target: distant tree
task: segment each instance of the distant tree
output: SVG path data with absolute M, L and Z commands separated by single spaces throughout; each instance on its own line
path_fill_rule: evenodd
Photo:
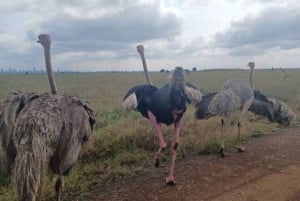
M 196 72 L 197 70 L 196 66 L 195 68 L 194 66 L 192 69 L 193 72 Z
M 165 72 L 165 69 L 161 69 L 160 72 Z

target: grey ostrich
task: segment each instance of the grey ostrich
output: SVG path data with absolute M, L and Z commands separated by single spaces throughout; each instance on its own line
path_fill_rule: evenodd
M 41 200 L 45 174 L 48 168 L 59 176 L 55 186 L 56 194 L 56 200 L 60 201 L 63 185 L 63 176 L 68 174 L 77 161 L 83 145 L 88 139 L 91 136 L 95 119 L 91 107 L 85 102 L 76 97 L 64 95 L 58 95 L 54 79 L 51 68 L 50 53 L 50 48 L 51 40 L 49 35 L 45 34 L 41 34 L 38 41 L 44 48 L 46 65 L 52 94 L 47 93 L 39 95 L 40 97 L 28 103 L 19 114 L 16 120 L 13 135 L 13 141 L 16 147 L 17 154 L 15 159 L 14 172 L 13 174 L 19 201 L 37 201 Z
M 240 111 L 240 113 L 237 126 L 238 126 L 238 132 L 237 136 L 238 140 L 237 148 L 239 152 L 244 152 L 245 150 L 241 143 L 240 132 L 243 120 L 246 113 L 250 107 L 254 99 L 253 84 L 252 79 L 253 71 L 255 66 L 254 62 L 249 62 L 248 65 L 250 67 L 249 82 L 250 84 L 238 79 L 231 79 L 226 81 L 219 92 L 208 93 L 204 95 L 202 101 L 196 106 L 197 108 L 195 114 L 196 118 L 199 119 L 208 118 L 216 115 L 221 117 L 221 144 L 219 152 L 222 157 L 226 156 L 225 155 L 224 150 L 224 126 L 225 122 L 224 118 L 230 116 L 233 112 Z
M 161 152 L 167 145 L 163 136 L 161 128 L 161 123 L 168 125 L 174 124 L 174 128 L 175 130 L 172 142 L 172 157 L 170 169 L 168 177 L 165 178 L 166 183 L 171 185 L 175 183 L 174 170 L 175 166 L 176 154 L 179 141 L 179 136 L 183 121 L 183 116 L 186 110 L 186 104 L 192 102 L 197 103 L 201 101 L 201 93 L 192 85 L 185 82 L 185 77 L 183 67 L 176 67 L 173 73 L 171 82 L 160 88 L 153 86 L 148 72 L 144 55 L 144 49 L 142 45 L 137 46 L 137 50 L 141 56 L 146 78 L 148 84 L 144 84 L 136 86 L 130 89 L 125 96 L 122 105 L 124 109 L 128 110 L 137 109 L 144 117 L 148 118 L 156 132 L 159 143 L 159 148 L 155 155 L 156 162 L 154 166 L 159 167 L 159 160 Z

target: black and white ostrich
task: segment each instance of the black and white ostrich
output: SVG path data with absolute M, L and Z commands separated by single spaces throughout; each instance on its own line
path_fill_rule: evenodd
M 250 71 L 249 78 L 250 84 L 238 79 L 232 79 L 225 81 L 220 91 L 204 94 L 202 100 L 196 107 L 195 115 L 197 119 L 206 119 L 212 116 L 221 116 L 221 144 L 219 152 L 222 157 L 226 156 L 225 155 L 224 150 L 224 126 L 225 122 L 224 118 L 229 116 L 236 111 L 240 111 L 240 113 L 237 126 L 238 126 L 238 140 L 237 149 L 241 152 L 245 151 L 244 147 L 242 147 L 240 135 L 240 131 L 242 124 L 243 119 L 246 113 L 252 104 L 254 99 L 254 94 L 252 80 L 253 71 L 255 66 L 254 62 L 249 62 L 248 65 L 250 67 Z
M 83 145 L 91 135 L 95 121 L 91 107 L 85 102 L 76 97 L 57 94 L 57 90 L 51 68 L 50 51 L 51 40 L 49 35 L 45 34 L 41 34 L 38 41 L 44 48 L 46 66 L 52 94 L 46 93 L 31 101 L 23 108 L 16 119 L 13 135 L 13 141 L 16 148 L 16 153 L 13 176 L 18 196 L 18 201 L 40 201 L 44 184 L 44 180 L 45 174 L 48 168 L 55 173 L 59 175 L 55 185 L 56 195 L 56 200 L 59 201 L 60 199 L 63 186 L 63 176 L 68 174 L 77 161 Z
M 155 131 L 159 141 L 159 148 L 155 155 L 155 166 L 159 167 L 159 160 L 161 152 L 167 145 L 163 136 L 161 128 L 161 123 L 168 125 L 174 124 L 175 132 L 173 138 L 171 147 L 172 149 L 172 157 L 169 175 L 165 178 L 166 183 L 170 185 L 175 184 L 174 169 L 175 167 L 176 153 L 179 141 L 179 136 L 183 121 L 183 116 L 186 110 L 187 103 L 197 103 L 201 101 L 201 92 L 191 85 L 185 82 L 185 77 L 183 67 L 176 67 L 173 73 L 171 82 L 159 88 L 153 86 L 149 76 L 144 55 L 144 49 L 142 45 L 138 45 L 137 50 L 141 56 L 146 78 L 148 84 L 144 84 L 133 87 L 129 90 L 124 98 L 122 105 L 127 111 L 135 109 L 141 113 L 145 117 L 149 119 Z

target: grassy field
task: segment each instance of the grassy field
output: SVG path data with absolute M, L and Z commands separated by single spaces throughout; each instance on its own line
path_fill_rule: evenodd
M 96 112 L 96 128 L 93 135 L 85 146 L 77 165 L 66 180 L 65 188 L 63 192 L 63 200 L 83 200 L 96 189 L 107 183 L 127 176 L 153 171 L 153 154 L 157 147 L 157 142 L 150 123 L 137 112 L 124 112 L 121 107 L 121 102 L 128 89 L 135 85 L 145 83 L 144 75 L 140 72 L 116 73 L 106 72 L 108 73 L 93 73 L 55 74 L 59 93 L 76 95 L 90 102 Z M 216 154 L 219 145 L 220 127 L 220 119 L 216 117 L 201 121 L 195 120 L 193 114 L 194 108 L 189 105 L 183 126 L 179 145 L 178 160 L 186 154 Z M 285 101 L 294 111 L 300 117 L 300 69 L 274 70 L 254 70 L 254 88 L 269 96 Z M 0 75 L 0 100 L 4 99 L 13 90 L 44 92 L 50 92 L 47 75 L 32 75 Z M 218 90 L 224 81 L 230 78 L 239 78 L 248 82 L 248 70 L 207 70 L 205 71 L 191 72 L 187 74 L 187 80 L 195 85 L 203 92 Z M 270 123 L 264 118 L 258 117 L 248 112 L 242 131 L 243 139 L 253 136 L 260 136 L 272 130 L 280 129 L 280 125 Z M 9 201 L 16 200 L 16 195 L 12 184 L 8 178 L 0 174 L 0 201 Z M 226 128 L 225 150 L 231 151 L 236 141 L 236 127 L 227 123 Z M 50 171 L 47 176 L 47 182 L 44 194 L 46 200 L 53 200 L 55 176 Z M 151 77 L 156 86 L 161 86 L 168 81 L 170 75 L 166 73 L 151 72 Z M 169 143 L 173 133 L 173 127 L 163 126 L 163 132 Z M 235 122 L 238 116 L 234 114 L 230 122 Z M 168 150 L 162 158 L 169 159 Z

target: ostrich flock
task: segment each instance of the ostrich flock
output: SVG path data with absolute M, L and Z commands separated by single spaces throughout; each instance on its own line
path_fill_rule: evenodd
M 45 175 L 48 169 L 58 175 L 55 187 L 57 201 L 61 199 L 62 190 L 64 185 L 64 176 L 68 174 L 76 163 L 83 146 L 92 134 L 95 123 L 94 111 L 87 101 L 82 101 L 79 97 L 59 94 L 56 85 L 52 70 L 50 53 L 51 39 L 49 34 L 40 34 L 37 42 L 43 46 L 47 72 L 51 93 L 21 92 L 11 92 L 7 98 L 0 103 L 0 171 L 11 177 L 17 193 L 18 201 L 41 201 Z M 187 109 L 187 104 L 194 104 L 196 120 L 207 119 L 213 116 L 219 116 L 221 123 L 221 144 L 219 154 L 223 157 L 225 156 L 224 137 L 224 126 L 226 118 L 234 112 L 240 113 L 237 125 L 238 129 L 237 136 L 238 140 L 237 149 L 240 153 L 246 151 L 241 143 L 240 132 L 246 111 L 267 117 L 269 121 L 289 125 L 296 115 L 283 101 L 268 97 L 259 91 L 254 90 L 252 77 L 255 66 L 254 62 L 249 62 L 250 71 L 249 76 L 249 83 L 236 79 L 227 80 L 219 91 L 202 93 L 192 84 L 186 81 L 185 72 L 182 67 L 175 67 L 170 81 L 161 87 L 154 86 L 149 75 L 144 54 L 144 46 L 138 45 L 137 50 L 141 57 L 147 83 L 132 87 L 126 94 L 121 105 L 127 111 L 136 110 L 149 120 L 155 132 L 159 142 L 159 146 L 154 156 L 156 168 L 160 165 L 160 156 L 167 146 L 160 124 L 174 125 L 174 133 L 171 144 L 171 162 L 169 174 L 165 179 L 167 185 L 176 185 L 174 174 L 177 150 L 179 143 L 180 130 L 182 126 L 185 113 Z

